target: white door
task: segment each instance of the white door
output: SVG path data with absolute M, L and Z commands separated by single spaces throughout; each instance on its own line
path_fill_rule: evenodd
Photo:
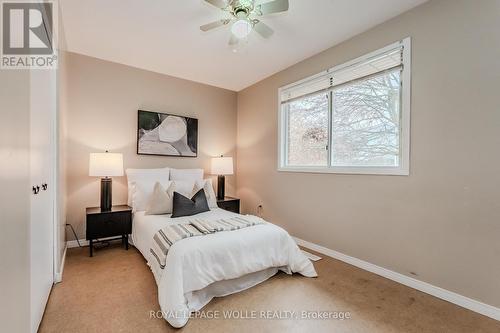
M 38 194 L 32 193 L 31 198 L 30 259 L 31 265 L 31 332 L 36 332 L 41 321 L 53 282 L 54 271 L 53 262 L 54 231 L 55 177 L 55 137 L 56 97 L 56 70 L 38 70 L 31 70 L 30 95 L 30 109 L 31 151 L 30 158 L 32 185 L 38 190 Z

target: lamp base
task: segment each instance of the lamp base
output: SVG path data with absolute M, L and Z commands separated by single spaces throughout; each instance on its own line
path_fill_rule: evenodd
M 218 176 L 217 195 L 217 199 L 219 200 L 223 200 L 225 196 L 225 177 L 224 175 L 220 175 Z
M 100 205 L 101 211 L 110 211 L 112 207 L 112 179 L 110 178 L 101 178 L 101 188 Z

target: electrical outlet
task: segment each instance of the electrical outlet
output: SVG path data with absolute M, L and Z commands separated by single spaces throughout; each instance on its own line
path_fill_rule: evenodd
M 262 217 L 263 205 L 261 204 L 260 203 L 257 207 L 257 215 L 258 217 Z

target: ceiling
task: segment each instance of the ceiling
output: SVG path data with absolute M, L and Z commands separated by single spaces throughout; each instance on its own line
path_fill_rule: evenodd
M 426 1 L 420 0 L 290 0 L 290 8 L 288 12 L 266 16 L 261 20 L 275 30 L 274 36 L 267 40 L 252 32 L 244 49 L 236 53 L 228 45 L 231 30 L 228 26 L 205 32 L 199 31 L 199 26 L 221 18 L 222 11 L 200 0 L 60 0 L 68 50 L 73 52 L 236 91 L 240 90 L 317 53 L 335 45 Z

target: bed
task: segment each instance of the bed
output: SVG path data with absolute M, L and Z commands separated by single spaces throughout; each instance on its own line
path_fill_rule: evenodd
M 199 310 L 214 297 L 224 296 L 250 288 L 270 278 L 280 270 L 289 274 L 299 273 L 307 277 L 318 276 L 310 260 L 303 254 L 289 234 L 281 228 L 268 222 L 239 230 L 221 232 L 184 239 L 174 244 L 168 252 L 165 269 L 155 269 L 151 263 L 153 259 L 150 250 L 156 232 L 168 225 L 190 223 L 192 216 L 173 218 L 169 215 L 145 215 L 144 211 L 134 212 L 132 240 L 135 246 L 149 263 L 158 286 L 158 295 L 163 317 L 174 327 L 183 327 L 188 321 L 191 313 Z M 239 215 L 219 208 L 213 208 L 209 211 L 194 216 L 209 221 Z

